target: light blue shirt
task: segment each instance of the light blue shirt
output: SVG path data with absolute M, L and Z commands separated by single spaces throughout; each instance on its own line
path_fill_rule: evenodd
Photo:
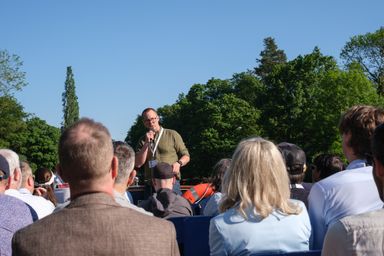
M 215 216 L 219 214 L 219 205 L 223 195 L 222 194 L 221 192 L 216 192 L 211 196 L 205 206 L 203 211 L 203 215 L 208 216 Z
M 349 164 L 346 171 L 339 172 L 329 177 L 314 184 L 311 189 L 308 199 L 309 205 L 309 214 L 313 230 L 313 249 L 322 249 L 323 241 L 327 230 L 329 226 L 338 220 L 346 216 L 359 214 L 383 208 L 383 204 L 379 197 L 376 186 L 373 179 L 371 166 L 366 166 L 364 160 L 355 160 Z
M 311 233 L 311 229 L 309 217 L 305 205 L 300 201 L 292 200 L 302 208 L 302 212 L 297 215 L 286 215 L 273 211 L 270 215 L 263 219 L 259 216 L 253 216 L 251 209 L 247 211 L 248 220 L 245 220 L 236 208 L 232 208 L 221 214 L 211 219 L 209 234 L 210 255 L 248 255 L 252 253 L 290 252 L 295 251 L 304 251 L 309 250 L 309 241 Z

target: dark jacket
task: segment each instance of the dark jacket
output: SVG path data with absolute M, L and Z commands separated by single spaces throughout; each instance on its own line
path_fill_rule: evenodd
M 184 198 L 168 188 L 164 188 L 159 190 L 152 196 L 147 200 L 142 202 L 139 206 L 143 208 L 148 211 L 152 212 L 156 217 L 167 218 L 183 216 L 189 216 L 193 215 L 191 207 L 188 201 Z

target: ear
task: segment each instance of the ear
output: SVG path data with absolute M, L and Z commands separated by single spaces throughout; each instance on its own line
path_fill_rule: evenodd
M 118 158 L 115 156 L 113 156 L 111 164 L 111 174 L 113 179 L 115 179 L 117 177 L 118 173 Z
M 20 181 L 21 179 L 21 172 L 20 168 L 16 168 L 13 174 L 13 175 L 14 178 L 12 178 L 16 181 Z
M 30 187 L 34 187 L 34 180 L 32 176 L 33 175 L 30 175 L 27 180 L 27 185 Z
M 130 173 L 127 183 L 127 187 L 128 187 L 134 183 L 134 179 L 135 179 L 137 172 L 136 174 L 136 170 L 134 170 Z
M 304 162 L 303 169 L 304 174 L 307 170 L 307 166 Z

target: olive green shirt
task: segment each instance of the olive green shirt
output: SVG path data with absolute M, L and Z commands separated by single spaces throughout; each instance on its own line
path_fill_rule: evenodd
M 148 161 L 154 159 L 158 162 L 164 162 L 172 165 L 174 163 L 179 160 L 182 156 L 186 155 L 189 156 L 189 153 L 179 133 L 174 130 L 162 128 L 164 129 L 156 150 L 154 158 L 153 157 L 150 148 L 148 148 L 148 152 L 146 161 L 144 165 L 145 175 L 145 180 L 150 180 L 152 177 L 152 171 L 149 167 Z M 138 144 L 136 148 L 136 152 L 139 152 L 145 143 L 145 135 L 140 138 L 140 139 Z M 156 133 L 155 142 L 157 141 L 159 134 L 160 133 Z

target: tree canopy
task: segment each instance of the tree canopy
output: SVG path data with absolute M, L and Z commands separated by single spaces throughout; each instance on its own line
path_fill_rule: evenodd
M 9 95 L 14 91 L 20 90 L 27 85 L 25 78 L 25 72 L 21 70 L 23 63 L 20 57 L 15 54 L 11 54 L 5 50 L 0 50 L 0 96 Z
M 359 64 L 367 75 L 370 80 L 373 81 L 377 88 L 377 92 L 382 95 L 384 94 L 384 27 L 382 27 L 376 31 L 372 33 L 367 33 L 363 35 L 358 35 L 353 37 L 347 42 L 342 51 L 340 56 L 344 60 L 346 65 L 348 66 L 355 62 Z

